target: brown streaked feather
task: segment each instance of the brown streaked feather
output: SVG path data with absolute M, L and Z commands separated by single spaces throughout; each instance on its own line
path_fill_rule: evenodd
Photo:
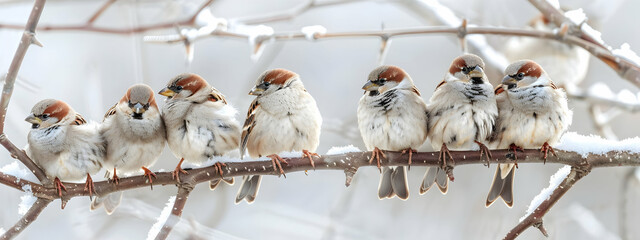
M 552 81 L 550 80 L 549 79 L 550 85 L 553 89 L 558 89 L 557 85 L 554 85 L 556 84 Z
M 532 61 L 528 61 L 528 62 L 522 65 L 518 71 L 523 73 L 527 76 L 531 76 L 537 78 L 538 78 L 541 76 L 542 72 L 542 68 L 536 63 Z
M 457 58 L 453 60 L 452 64 L 450 66 L 449 73 L 453 75 L 454 74 L 461 71 L 462 68 L 466 67 L 466 63 L 464 59 L 461 57 L 457 57 Z
M 257 100 L 258 99 L 255 99 L 250 106 L 247 115 L 247 117 L 243 126 L 243 130 L 241 138 L 241 141 L 240 152 L 242 158 L 245 152 L 248 140 L 248 137 L 252 130 L 255 125 L 255 112 L 259 104 Z
M 413 85 L 412 90 L 412 91 L 418 95 L 419 96 L 421 96 L 421 94 L 415 85 L 414 87 Z
M 206 81 L 201 77 L 200 76 L 195 74 L 192 74 L 187 77 L 181 79 L 176 82 L 176 85 L 181 86 L 184 88 L 182 89 L 188 90 L 192 93 L 196 92 L 207 85 L 208 85 Z
M 227 104 L 227 102 L 224 96 L 221 94 L 215 93 L 217 92 L 213 92 L 209 95 L 208 100 L 214 102 L 221 101 L 225 104 Z
M 109 109 L 105 114 L 103 118 L 103 122 L 107 117 L 114 115 L 116 112 L 116 108 L 117 104 L 114 105 L 110 108 Z
M 505 91 L 502 84 L 500 84 L 495 88 L 494 93 L 494 95 L 496 95 L 500 94 Z
M 60 120 L 62 119 L 69 113 L 70 109 L 69 105 L 62 101 L 57 101 L 56 103 L 52 104 L 43 111 L 43 114 L 49 114 L 50 117 L 54 117 Z
M 446 82 L 445 80 L 442 80 L 437 86 L 435 89 L 437 90 L 438 88 L 447 83 Z
M 266 74 L 263 80 L 263 82 L 268 82 L 272 84 L 277 84 L 284 85 L 286 81 L 297 75 L 297 74 L 291 71 L 284 69 L 273 69 Z
M 406 75 L 405 71 L 398 67 L 394 66 L 388 66 L 387 69 L 379 74 L 378 79 L 386 79 L 387 81 L 391 81 L 400 82 L 405 78 L 407 74 Z
M 76 114 L 76 117 L 73 123 L 71 124 L 74 125 L 80 125 L 85 124 L 87 123 L 85 119 L 79 114 Z

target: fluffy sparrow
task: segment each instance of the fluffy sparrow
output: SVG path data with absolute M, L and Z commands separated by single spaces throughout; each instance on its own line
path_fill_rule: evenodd
M 509 148 L 515 151 L 522 148 L 536 148 L 541 147 L 545 160 L 549 151 L 554 152 L 551 146 L 557 143 L 572 122 L 572 111 L 568 108 L 566 95 L 564 91 L 556 87 L 542 67 L 532 60 L 521 60 L 511 64 L 506 68 L 504 77 L 501 85 L 497 87 L 495 91 L 499 114 L 491 141 L 492 146 L 502 149 Z M 490 190 L 487 197 L 486 206 L 489 206 L 500 196 L 510 208 L 513 204 L 513 194 L 514 164 L 499 164 Z
M 95 192 L 91 175 L 99 171 L 105 154 L 104 142 L 99 132 L 98 124 L 94 122 L 88 123 L 65 102 L 52 99 L 46 99 L 39 102 L 32 108 L 31 113 L 25 120 L 33 125 L 28 135 L 28 144 L 25 149 L 26 154 L 44 171 L 48 178 L 53 179 L 60 198 L 63 190 L 67 190 L 61 181 L 78 181 L 86 178 L 85 191 L 89 192 L 90 196 Z
M 240 126 L 235 117 L 237 110 L 228 104 L 223 95 L 218 90 L 211 86 L 199 75 L 189 73 L 185 73 L 176 76 L 170 80 L 165 88 L 158 93 L 168 97 L 162 109 L 162 117 L 165 123 L 168 143 L 169 147 L 175 156 L 181 159 L 173 173 L 174 178 L 179 182 L 179 173 L 188 174 L 180 167 L 183 161 L 198 164 L 202 163 L 215 156 L 220 156 L 237 148 L 239 144 Z M 221 175 L 223 163 L 217 162 L 216 165 Z M 215 188 L 220 181 L 212 181 L 210 187 Z M 233 179 L 224 179 L 229 184 L 233 184 Z
M 477 143 L 480 147 L 481 154 L 485 154 L 489 163 L 490 153 L 487 147 L 482 143 L 490 138 L 498 111 L 492 86 L 484 72 L 484 63 L 480 57 L 472 54 L 465 54 L 454 59 L 443 81 L 437 86 L 428 106 L 428 137 L 434 149 L 441 149 L 440 158 L 443 164 L 443 168 L 433 167 L 427 170 L 420 188 L 420 194 L 424 194 L 435 182 L 443 194 L 447 192 L 448 182 L 445 163 L 447 155 L 453 161 L 447 149 L 462 150 L 470 150 Z
M 111 175 L 108 171 L 113 169 L 112 181 L 118 184 L 119 180 L 117 173 L 128 175 L 137 173 L 141 168 L 146 176 L 152 185 L 155 174 L 148 169 L 156 162 L 165 145 L 165 128 L 155 99 L 153 90 L 146 84 L 137 84 L 130 87 L 120 101 L 108 110 L 104 117 L 100 131 L 106 143 L 106 155 L 102 164 L 107 170 L 107 176 Z M 106 212 L 111 214 L 120 203 L 122 191 L 103 198 L 99 197 L 92 202 L 92 210 L 104 204 Z
M 369 74 L 367 83 L 362 88 L 366 91 L 359 101 L 357 113 L 359 128 L 364 142 L 368 150 L 372 151 L 371 163 L 375 158 L 380 169 L 380 156 L 385 157 L 384 153 L 379 149 L 394 151 L 402 151 L 409 154 L 409 165 L 411 161 L 411 155 L 425 140 L 427 136 L 427 114 L 426 105 L 411 78 L 403 69 L 395 66 L 380 66 Z M 384 167 L 378 189 L 378 195 L 379 199 L 397 197 L 406 201 L 409 195 L 406 173 L 406 167 Z
M 322 121 L 321 116 L 314 99 L 306 90 L 298 74 L 284 69 L 272 69 L 264 72 L 258 79 L 255 86 L 248 94 L 257 96 L 250 106 L 241 137 L 240 155 L 244 155 L 246 149 L 252 158 L 266 156 L 272 159 L 275 171 L 284 174 L 280 163 L 287 163 L 276 154 L 285 151 L 303 151 L 303 157 L 308 157 L 313 167 L 314 164 L 312 156 L 317 156 L 314 152 L 318 146 Z M 256 175 L 246 177 L 236 197 L 236 204 L 244 199 L 249 203 L 254 201 L 258 192 L 261 176 Z

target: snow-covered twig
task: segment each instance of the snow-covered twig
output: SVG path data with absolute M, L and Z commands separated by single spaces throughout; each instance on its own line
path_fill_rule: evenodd
M 29 226 L 32 222 L 36 220 L 39 215 L 47 206 L 52 200 L 48 199 L 38 198 L 35 202 L 29 209 L 23 217 L 12 227 L 5 232 L 0 238 L 2 240 L 15 238 L 16 236 Z
M 550 156 L 545 162 L 563 164 L 578 168 L 586 165 L 594 167 L 640 166 L 640 138 L 622 141 L 618 144 L 595 137 L 582 136 L 575 134 L 565 134 L 562 144 L 557 147 L 557 157 Z M 375 162 L 370 164 L 369 159 L 371 152 L 353 152 L 349 149 L 342 151 L 333 150 L 331 155 L 324 155 L 314 158 L 315 169 L 311 165 L 308 158 L 296 157 L 292 154 L 282 155 L 288 163 L 282 166 L 285 173 L 301 172 L 313 170 L 335 170 L 344 171 L 347 177 L 352 177 L 355 172 L 362 167 L 376 167 Z M 248 175 L 279 175 L 274 169 L 271 161 L 264 158 L 252 161 L 233 158 L 217 157 L 210 162 L 222 161 L 227 165 L 221 169 L 225 177 L 236 177 Z M 141 176 L 121 178 L 118 186 L 108 181 L 95 182 L 95 196 L 104 196 L 110 193 L 141 188 L 148 188 L 147 178 Z M 187 170 L 188 174 L 181 175 L 181 182 L 194 186 L 201 183 L 222 178 L 215 165 Z M 53 200 L 60 198 L 55 188 L 44 186 L 11 176 L 3 184 L 10 182 L 14 188 L 24 191 L 23 186 L 29 184 L 34 195 L 41 199 Z M 452 167 L 463 165 L 473 165 L 486 164 L 478 151 L 452 151 L 451 153 L 456 162 L 450 162 Z M 421 152 L 413 154 L 412 166 L 440 166 L 437 152 Z M 537 149 L 529 149 L 518 153 L 518 163 L 522 165 L 528 163 L 543 163 L 542 153 Z M 386 152 L 387 159 L 382 159 L 381 166 L 407 166 L 407 155 L 403 155 L 399 152 Z M 63 192 L 63 200 L 81 196 L 88 196 L 84 184 L 64 183 L 67 190 Z M 493 150 L 494 163 L 513 163 L 513 153 L 507 150 Z M 175 186 L 176 182 L 173 178 L 171 172 L 157 172 L 153 184 Z M 587 147 L 598 144 L 591 153 Z M 0 181 L 4 175 L 0 173 Z
M 631 54 L 629 49 L 621 49 L 623 55 L 613 53 L 610 46 L 605 43 L 600 37 L 600 33 L 596 31 L 584 22 L 576 23 L 566 16 L 564 12 L 553 5 L 546 0 L 529 0 L 529 2 L 539 10 L 545 17 L 559 26 L 565 25 L 569 26 L 568 35 L 563 38 L 573 38 L 569 41 L 563 41 L 569 43 L 573 42 L 581 44 L 575 44 L 588 51 L 605 63 L 615 71 L 621 77 L 640 87 L 640 65 L 632 60 L 624 56 L 635 55 L 635 53 Z
M 516 238 L 523 232 L 530 227 L 535 227 L 539 229 L 543 235 L 548 236 L 547 232 L 543 225 L 543 218 L 548 211 L 554 206 L 557 201 L 561 199 L 564 194 L 579 180 L 588 174 L 591 170 L 591 166 L 586 161 L 581 164 L 572 167 L 569 172 L 563 180 L 553 190 L 549 196 L 543 201 L 527 216 L 505 236 L 504 240 L 511 240 Z
M 41 183 L 47 185 L 51 184 L 51 182 L 40 168 L 20 149 L 15 146 L 6 136 L 4 132 L 6 114 L 11 97 L 13 92 L 14 86 L 20 67 L 28 49 L 32 44 L 42 46 L 42 44 L 35 38 L 35 31 L 46 0 L 36 0 L 29 17 L 22 36 L 19 44 L 9 68 L 5 79 L 1 97 L 0 100 L 0 143 L 10 152 L 13 157 L 18 159 L 27 167 L 31 170 Z
M 157 240 L 162 240 L 166 239 L 173 228 L 178 222 L 181 216 L 187 200 L 191 191 L 193 190 L 193 186 L 189 184 L 183 184 L 185 183 L 179 185 L 178 189 L 173 206 L 171 209 L 171 214 L 167 218 L 158 234 L 155 238 Z

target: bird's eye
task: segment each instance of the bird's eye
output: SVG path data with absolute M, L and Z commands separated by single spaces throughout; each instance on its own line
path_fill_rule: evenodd
M 177 86 L 176 87 L 177 90 L 182 90 L 183 88 L 183 87 L 179 85 Z
M 516 77 L 517 80 L 522 80 L 524 77 L 524 73 L 521 72 L 517 74 Z
M 378 82 L 381 84 L 383 84 L 388 80 L 385 78 L 381 78 L 379 80 L 378 78 Z
M 42 117 L 41 118 L 43 119 L 47 119 L 51 116 L 48 114 L 44 114 L 40 116 Z
M 470 68 L 469 68 L 465 66 L 466 67 L 463 67 L 462 66 L 461 71 L 466 74 L 470 72 Z
M 146 104 L 142 107 L 146 110 L 148 110 L 148 109 L 150 105 L 149 103 Z
M 129 107 L 133 107 L 135 105 L 130 101 L 128 101 L 128 105 Z
M 263 82 L 263 84 L 267 87 L 269 87 L 271 83 L 269 82 Z

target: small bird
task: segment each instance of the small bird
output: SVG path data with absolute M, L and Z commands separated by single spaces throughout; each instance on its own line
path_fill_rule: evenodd
M 25 149 L 26 154 L 44 171 L 48 178 L 53 179 L 59 196 L 62 197 L 62 191 L 67 189 L 61 181 L 80 181 L 86 178 L 84 191 L 88 191 L 90 197 L 95 193 L 93 181 L 90 175 L 98 172 L 102 168 L 101 163 L 105 155 L 104 141 L 99 132 L 98 124 L 94 122 L 88 123 L 81 115 L 77 113 L 66 103 L 60 100 L 46 99 L 35 104 L 29 116 L 25 120 L 33 125 L 28 135 L 28 144 Z
M 427 136 L 427 112 L 426 105 L 410 76 L 402 69 L 396 66 L 385 65 L 374 69 L 369 75 L 366 84 L 362 87 L 365 91 L 359 102 L 357 111 L 358 123 L 362 138 L 368 150 L 372 151 L 371 162 L 375 159 L 380 170 L 380 156 L 386 158 L 381 149 L 392 151 L 401 151 L 408 154 L 408 163 L 411 164 L 411 157 L 417 147 L 422 145 Z M 406 167 L 384 167 L 378 189 L 378 195 L 380 199 L 397 197 L 405 201 L 409 197 L 409 193 L 406 172 Z
M 215 156 L 220 156 L 238 148 L 240 132 L 239 122 L 235 119 L 236 109 L 229 105 L 220 91 L 209 85 L 200 75 L 189 73 L 184 73 L 178 75 L 170 80 L 165 88 L 158 93 L 168 98 L 162 109 L 162 117 L 166 126 L 167 140 L 169 147 L 175 156 L 181 159 L 173 172 L 173 177 L 180 183 L 180 173 L 189 174 L 181 168 L 183 161 L 200 164 Z M 215 165 L 222 176 L 222 168 L 225 164 L 218 162 Z M 213 189 L 219 184 L 219 180 L 210 182 L 210 188 Z M 222 178 L 226 182 L 233 185 L 233 178 Z
M 137 173 L 141 168 L 144 172 L 144 177 L 147 177 L 152 188 L 154 173 L 148 169 L 157 161 L 165 145 L 165 127 L 155 100 L 154 91 L 146 84 L 137 84 L 130 87 L 120 101 L 108 110 L 101 125 L 100 131 L 106 143 L 106 155 L 102 164 L 107 170 L 107 176 L 110 176 L 109 170 L 113 169 L 112 182 L 119 184 L 118 172 L 128 175 Z M 95 209 L 104 204 L 106 212 L 110 215 L 119 204 L 123 192 L 118 192 L 106 197 L 98 197 L 92 203 L 91 208 Z
M 440 160 L 443 164 L 442 168 L 436 167 L 429 168 L 425 174 L 420 190 L 420 194 L 426 193 L 435 182 L 443 194 L 447 193 L 448 185 L 446 159 L 447 155 L 453 161 L 448 149 L 459 150 L 471 150 L 476 143 L 480 146 L 481 155 L 485 154 L 488 165 L 491 158 L 490 151 L 482 142 L 487 141 L 491 135 L 495 120 L 498 114 L 493 88 L 484 72 L 485 64 L 481 58 L 472 54 L 465 54 L 454 59 L 443 81 L 438 85 L 427 106 L 428 116 L 428 137 L 434 149 L 441 149 Z
M 240 154 L 244 155 L 246 149 L 252 158 L 266 156 L 272 159 L 274 170 L 280 174 L 284 174 L 281 164 L 287 162 L 277 155 L 284 151 L 302 151 L 304 157 L 309 158 L 311 165 L 314 166 L 313 156 L 318 156 L 314 152 L 318 146 L 322 121 L 321 115 L 314 99 L 306 90 L 299 75 L 286 69 L 274 69 L 266 71 L 260 75 L 255 85 L 248 94 L 257 96 L 250 106 L 244 126 L 241 139 Z M 248 203 L 252 203 L 256 198 L 259 188 L 261 176 L 259 175 L 245 177 L 242 185 L 237 194 L 235 202 L 239 204 L 243 199 Z
M 550 78 L 555 80 L 555 84 L 559 87 L 565 88 L 568 90 L 574 88 L 585 79 L 588 70 L 591 53 L 577 46 L 555 41 L 549 41 L 544 39 L 525 37 L 511 37 L 504 47 L 505 57 L 511 61 L 515 61 L 526 58 L 534 61 L 544 68 Z M 533 29 L 551 32 L 557 29 L 556 25 L 544 16 L 540 15 L 532 20 L 528 25 Z
M 497 87 L 495 91 L 499 114 L 490 144 L 496 148 L 513 150 L 515 154 L 518 149 L 527 148 L 536 148 L 540 146 L 546 160 L 549 151 L 556 154 L 551 146 L 557 143 L 571 124 L 573 112 L 568 109 L 566 93 L 554 84 L 542 67 L 532 60 L 520 60 L 509 65 L 505 71 L 506 76 L 502 79 L 502 84 Z M 495 174 L 491 188 L 487 197 L 486 206 L 490 206 L 498 197 L 502 198 L 509 208 L 513 206 L 513 194 L 514 164 L 499 164 Z

